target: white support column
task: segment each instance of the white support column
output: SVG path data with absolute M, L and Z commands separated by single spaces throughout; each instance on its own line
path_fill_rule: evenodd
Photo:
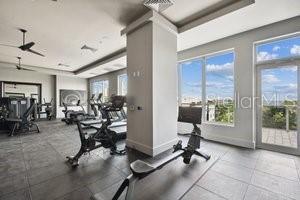
M 151 11 L 124 29 L 121 34 L 127 34 L 127 57 L 128 89 L 127 100 L 128 104 L 127 135 L 127 146 L 134 148 L 149 155 L 154 156 L 172 147 L 178 141 L 177 134 L 177 100 L 178 96 L 177 75 L 177 28 L 156 12 Z

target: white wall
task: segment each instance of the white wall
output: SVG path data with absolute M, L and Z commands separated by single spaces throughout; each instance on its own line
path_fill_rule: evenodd
M 49 75 L 35 72 L 24 71 L 20 71 L 15 69 L 6 68 L 5 66 L 0 66 L 0 81 L 11 81 L 18 82 L 37 83 L 42 84 L 42 101 L 44 97 L 47 102 L 50 102 L 51 98 L 55 97 L 55 89 L 54 85 L 55 83 L 55 79 L 53 75 Z
M 61 107 L 60 106 L 60 91 L 61 89 L 78 90 L 84 90 L 88 92 L 88 80 L 83 78 L 72 77 L 62 76 L 56 76 L 55 84 L 56 88 L 55 90 L 56 92 L 56 110 L 57 108 L 56 117 L 58 118 L 62 118 L 64 117 L 64 113 L 61 111 L 65 108 Z M 76 110 L 81 109 L 78 107 L 72 107 L 72 110 Z M 87 107 L 88 107 L 87 105 L 83 107 L 87 112 Z
M 236 35 L 216 41 L 190 49 L 178 53 L 178 60 L 180 61 L 193 58 L 227 49 L 234 48 L 235 56 L 235 73 L 234 77 L 235 81 L 235 90 L 239 95 L 239 99 L 246 97 L 253 97 L 255 93 L 255 69 L 253 65 L 253 44 L 254 42 L 263 40 L 300 31 L 300 17 L 296 17 L 291 19 L 273 24 Z M 235 122 L 234 127 L 206 124 L 202 124 L 202 130 L 204 137 L 217 141 L 248 147 L 255 147 L 255 141 L 256 130 L 255 123 L 255 113 L 253 108 L 245 109 L 237 108 L 235 112 Z M 187 127 L 188 126 L 182 124 L 178 127 L 180 132 L 185 132 Z

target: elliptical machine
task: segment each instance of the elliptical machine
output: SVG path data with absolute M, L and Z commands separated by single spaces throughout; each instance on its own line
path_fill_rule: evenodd
M 99 128 L 95 128 L 97 132 L 89 133 L 84 131 L 79 120 L 76 120 L 76 122 L 78 129 L 81 142 L 81 146 L 79 152 L 74 156 L 68 156 L 67 159 L 70 164 L 74 167 L 77 167 L 79 164 L 78 160 L 82 155 L 87 153 L 98 148 L 102 147 L 110 149 L 110 153 L 113 155 L 117 154 L 118 155 L 125 155 L 127 150 L 118 150 L 116 143 L 121 140 L 126 139 L 126 132 L 118 133 L 109 127 L 112 123 L 110 116 L 109 118 L 111 112 L 116 112 L 122 109 L 125 102 L 125 96 L 113 96 L 111 99 L 111 103 L 102 108 L 103 114 L 106 120 L 102 122 L 101 126 Z M 76 113 L 74 113 L 73 118 L 77 119 Z
M 53 113 L 53 97 L 50 102 L 46 102 L 45 98 L 43 99 L 44 101 L 45 102 L 41 104 L 37 104 L 38 111 L 38 115 L 40 119 L 41 114 L 46 114 L 46 118 L 49 120 L 52 120 L 54 116 Z M 43 110 L 43 107 L 45 107 L 44 109 L 44 113 L 42 110 Z
M 65 109 L 62 111 L 65 115 L 65 119 L 64 117 L 61 121 L 65 122 L 68 125 L 72 124 L 79 119 L 80 120 L 92 120 L 96 118 L 95 116 L 90 115 L 86 113 L 79 99 L 76 105 L 77 106 L 81 107 L 81 110 L 77 111 L 72 110 L 68 110 L 68 106 L 67 104 L 63 102 L 63 105 Z

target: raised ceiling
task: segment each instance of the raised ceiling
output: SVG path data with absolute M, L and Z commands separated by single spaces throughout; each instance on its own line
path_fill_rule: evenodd
M 35 66 L 59 70 L 75 71 L 125 47 L 126 45 L 126 38 L 120 35 L 120 31 L 128 24 L 138 17 L 149 11 L 143 4 L 143 0 L 57 0 L 57 2 L 50 0 L 0 0 L 0 43 L 16 45 L 20 45 L 22 41 L 21 34 L 16 28 L 24 28 L 28 30 L 27 38 L 27 42 L 34 41 L 36 44 L 33 49 L 41 52 L 47 57 L 41 57 L 12 48 L 0 46 L 0 62 L 9 63 L 14 63 L 17 61 L 16 56 L 22 56 L 22 62 L 26 65 Z M 180 34 L 178 38 L 178 50 L 182 50 L 231 35 L 272 23 L 296 16 L 300 14 L 300 0 L 256 0 L 256 3 L 229 14 L 223 16 Z M 200 17 L 208 13 L 237 1 L 238 0 L 173 0 L 174 5 L 161 13 L 172 22 L 179 27 L 190 21 Z M 124 57 L 77 75 L 83 77 L 90 77 L 125 67 L 126 61 Z M 99 49 L 94 53 L 88 50 L 84 50 L 79 49 L 84 45 Z M 68 67 L 58 66 L 59 62 L 70 66 Z
M 120 35 L 120 31 L 136 18 L 146 13 L 149 10 L 143 4 L 143 0 L 59 0 L 55 1 L 49 0 L 0 0 L 0 43 L 5 44 L 20 45 L 22 41 L 22 34 L 16 29 L 23 28 L 28 30 L 26 42 L 34 41 L 36 44 L 33 49 L 37 50 L 46 55 L 46 57 L 41 57 L 24 52 L 13 48 L 0 46 L 0 61 L 5 62 L 12 63 L 16 62 L 16 56 L 21 56 L 24 64 L 34 66 L 71 71 L 78 69 L 126 46 L 126 42 L 125 37 Z M 189 0 L 189 4 L 185 4 L 186 0 L 174 0 L 174 5 L 163 13 L 175 23 L 180 22 L 187 17 L 214 4 L 223 1 L 221 0 Z M 81 50 L 83 44 L 99 50 L 94 52 L 87 50 Z M 68 66 L 58 66 L 59 62 Z M 223 0 L 225 2 L 229 0 Z

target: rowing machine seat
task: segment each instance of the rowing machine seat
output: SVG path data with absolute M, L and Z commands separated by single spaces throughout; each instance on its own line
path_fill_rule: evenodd
M 145 162 L 140 160 L 136 160 L 136 161 L 130 164 L 130 168 L 135 175 L 140 176 L 147 175 L 151 173 L 156 170 L 156 168 L 149 164 Z

